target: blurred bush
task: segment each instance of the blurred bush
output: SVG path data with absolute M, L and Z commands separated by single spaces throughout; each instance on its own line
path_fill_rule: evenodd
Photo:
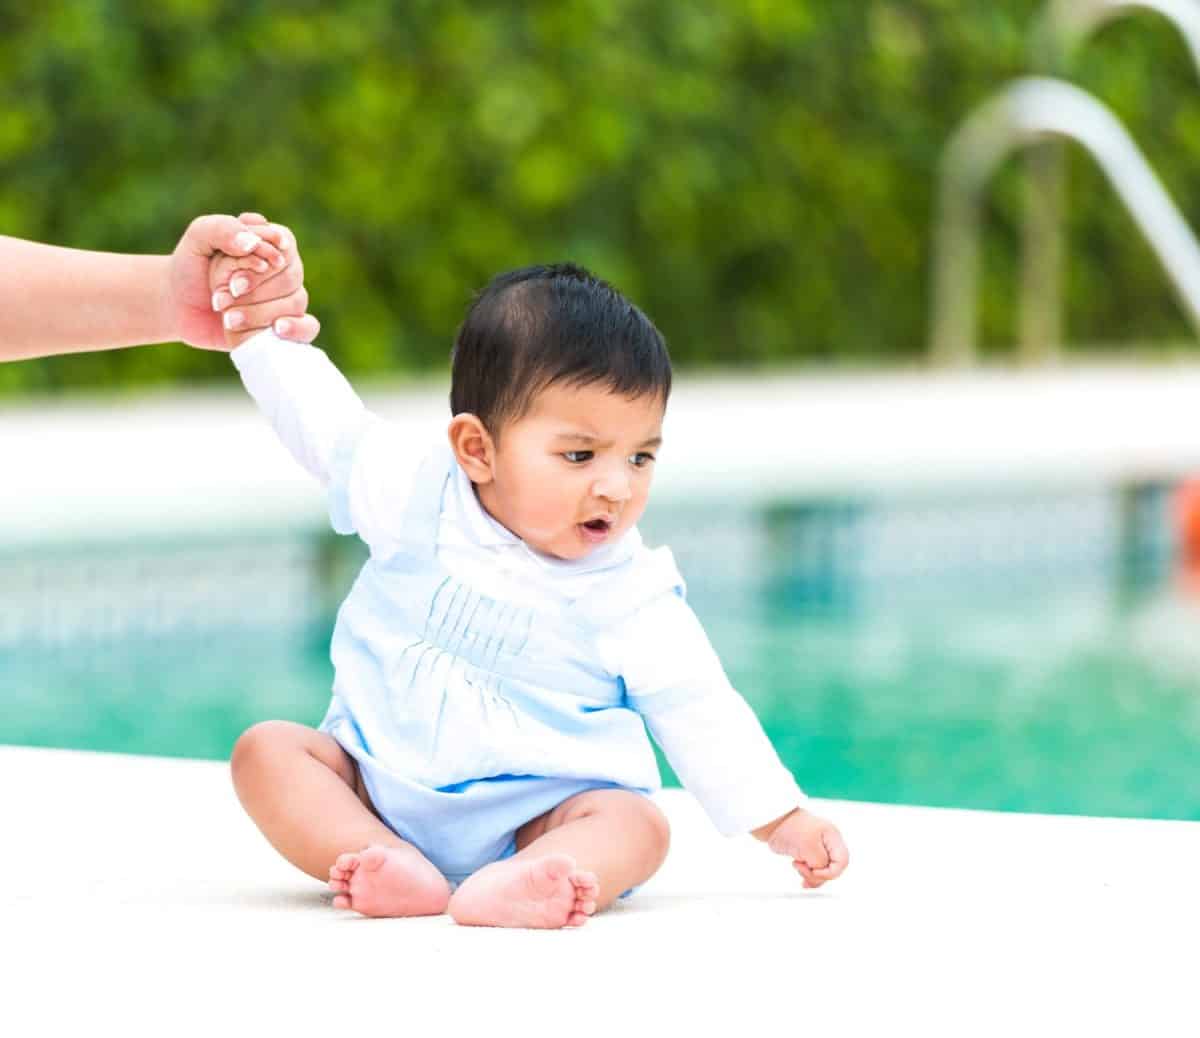
M 911 2 L 540 0 L 525 3 L 260 0 L 103 0 L 30 4 L 0 0 L 0 232 L 79 247 L 140 252 L 169 252 L 187 220 L 203 212 L 258 208 L 298 232 L 325 347 L 351 372 L 444 369 L 453 332 L 471 292 L 497 271 L 536 261 L 575 258 L 622 288 L 660 324 L 681 363 L 757 365 L 801 361 L 892 362 L 921 355 L 925 337 L 930 208 L 939 149 L 962 116 L 1008 77 L 1027 71 L 1027 40 L 1037 6 L 1029 0 L 915 0 Z M 1200 86 L 1182 43 L 1164 22 L 1144 17 L 1107 28 L 1076 61 L 1073 78 L 1117 109 L 1186 213 L 1200 207 Z M 1188 336 L 1165 280 L 1097 173 L 1076 155 L 1072 187 L 1069 327 L 1073 339 L 1091 341 Z M 223 357 L 177 346 L 0 366 L 0 390 L 193 379 L 228 373 Z M 1000 178 L 991 207 L 984 337 L 994 347 L 1012 336 L 1018 183 L 1013 164 Z

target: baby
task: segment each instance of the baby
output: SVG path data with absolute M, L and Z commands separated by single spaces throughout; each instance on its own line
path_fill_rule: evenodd
M 281 339 L 270 328 L 247 335 L 234 330 L 265 323 L 262 313 L 225 320 L 241 380 L 292 454 L 326 489 L 333 529 L 362 538 L 370 554 L 338 614 L 331 647 L 335 676 L 331 704 L 317 730 L 281 720 L 256 724 L 240 737 L 231 756 L 235 789 L 248 814 L 283 857 L 333 890 L 335 906 L 374 916 L 450 915 L 459 924 L 539 928 L 576 927 L 653 876 L 669 850 L 668 821 L 651 796 L 661 783 L 647 728 L 722 834 L 750 833 L 793 861 L 808 888 L 841 875 L 849 856 L 836 826 L 804 809 L 805 799 L 744 700 L 731 685 L 692 610 L 669 548 L 647 549 L 635 527 L 648 502 L 672 377 L 667 347 L 653 323 L 615 289 L 575 265 L 524 268 L 495 277 L 471 303 L 453 346 L 449 427 L 416 446 L 368 411 L 322 350 Z M 210 271 L 216 298 L 230 301 L 231 264 L 218 257 Z

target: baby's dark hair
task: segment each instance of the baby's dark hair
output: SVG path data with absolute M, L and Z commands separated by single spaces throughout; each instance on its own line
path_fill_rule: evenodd
M 452 353 L 451 414 L 474 413 L 498 443 L 501 426 L 526 414 L 538 393 L 553 384 L 580 386 L 598 382 L 624 396 L 658 395 L 665 405 L 671 389 L 671 365 L 665 340 L 649 318 L 612 286 L 573 263 L 526 267 L 498 275 L 475 296 L 457 333 Z

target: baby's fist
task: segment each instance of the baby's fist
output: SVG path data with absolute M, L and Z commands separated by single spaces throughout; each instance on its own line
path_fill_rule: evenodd
M 767 839 L 768 846 L 773 852 L 791 857 L 795 868 L 803 877 L 805 887 L 814 889 L 842 874 L 848 864 L 848 851 L 840 833 L 835 824 L 798 808 L 778 823 Z

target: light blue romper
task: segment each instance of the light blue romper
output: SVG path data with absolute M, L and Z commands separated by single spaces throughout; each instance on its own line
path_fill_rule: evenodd
M 421 851 L 454 884 L 485 865 L 515 853 L 515 830 L 573 795 L 595 788 L 626 788 L 649 795 L 661 786 L 657 763 L 641 717 L 631 705 L 621 678 L 602 667 L 594 646 L 596 633 L 628 616 L 660 594 L 684 594 L 684 583 L 667 548 L 642 552 L 583 597 L 562 608 L 517 605 L 486 596 L 454 578 L 435 557 L 442 498 L 457 463 L 448 444 L 439 444 L 419 469 L 403 521 L 398 548 L 391 556 L 369 558 L 339 612 L 330 650 L 336 671 L 332 702 L 321 725 L 356 760 L 373 805 L 389 827 Z M 335 478 L 331 511 L 336 529 L 350 533 L 351 524 Z M 354 450 L 341 451 L 344 467 Z

